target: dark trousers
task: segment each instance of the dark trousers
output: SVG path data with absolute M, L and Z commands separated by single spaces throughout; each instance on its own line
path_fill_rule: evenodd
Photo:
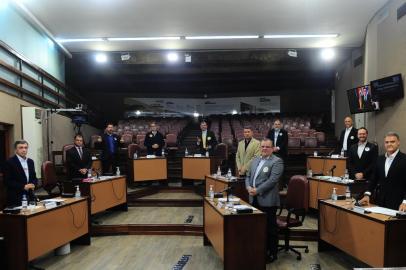
M 253 203 L 252 205 L 260 210 L 266 214 L 267 226 L 266 225 L 267 231 L 267 242 L 266 244 L 267 248 L 267 252 L 269 255 L 276 256 L 277 254 L 278 240 L 278 228 L 276 220 L 276 214 L 278 207 L 264 207 L 259 205 L 256 196 L 254 196 Z
M 106 173 L 115 172 L 116 168 L 114 167 L 118 166 L 117 163 L 117 161 L 118 155 L 114 153 L 109 155 L 103 156 L 102 163 L 102 167 L 103 173 Z

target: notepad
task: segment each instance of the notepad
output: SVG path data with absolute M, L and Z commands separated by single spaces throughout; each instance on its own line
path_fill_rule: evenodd
M 399 212 L 396 210 L 395 210 L 387 208 L 375 206 L 376 207 L 371 207 L 365 208 L 366 211 L 370 211 L 372 213 L 376 213 L 391 216 L 397 216 L 395 215 Z

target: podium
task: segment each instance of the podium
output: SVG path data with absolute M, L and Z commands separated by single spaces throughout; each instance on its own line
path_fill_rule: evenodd
M 307 170 L 311 169 L 313 173 L 313 174 L 317 174 L 336 176 L 343 176 L 347 167 L 346 162 L 347 162 L 347 158 L 343 157 L 336 158 L 332 158 L 327 156 L 308 156 L 307 159 Z M 336 167 L 333 174 L 334 175 L 331 175 L 331 170 L 335 165 Z
M 216 161 L 217 159 L 213 157 L 197 157 L 190 156 L 186 157 L 182 157 L 182 178 L 185 180 L 201 180 L 201 181 L 205 180 L 205 176 L 208 175 L 212 174 L 216 169 L 215 164 L 216 166 Z
M 238 197 L 244 201 L 248 201 L 249 200 L 249 196 L 247 191 L 245 187 L 245 179 L 243 178 L 238 178 L 234 180 L 229 180 L 222 176 L 220 177 L 215 177 L 212 175 L 206 175 L 205 179 L 205 183 L 206 197 L 209 193 L 210 185 L 214 186 L 213 187 L 213 191 L 216 192 L 221 192 L 227 188 L 231 186 L 232 186 L 233 190 L 232 188 L 231 194 L 232 194 Z
M 163 181 L 167 181 L 167 159 L 164 157 L 160 157 L 150 158 L 143 157 L 131 160 L 130 159 L 131 165 L 131 177 L 133 182 L 148 181 L 157 181 L 155 180 Z

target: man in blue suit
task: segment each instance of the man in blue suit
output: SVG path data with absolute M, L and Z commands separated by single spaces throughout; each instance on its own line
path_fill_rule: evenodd
M 38 181 L 37 179 L 33 160 L 27 157 L 28 149 L 28 142 L 23 140 L 19 140 L 14 143 L 15 155 L 6 161 L 4 167 L 4 180 L 7 192 L 7 206 L 17 206 L 21 205 L 23 195 L 26 195 L 28 200 L 32 200 L 34 195 L 33 192 Z
M 280 204 L 278 184 L 279 179 L 283 173 L 284 167 L 283 160 L 272 153 L 274 149 L 272 140 L 268 139 L 261 140 L 261 157 L 255 157 L 247 174 L 245 181 L 246 188 L 249 194 L 249 202 L 255 207 L 266 213 L 267 219 L 267 252 L 269 256 L 268 262 L 272 262 L 277 259 L 278 231 L 276 220 L 276 212 Z

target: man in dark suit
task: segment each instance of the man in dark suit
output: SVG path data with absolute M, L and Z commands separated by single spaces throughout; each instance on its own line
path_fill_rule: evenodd
M 118 150 L 119 144 L 122 143 L 122 142 L 117 134 L 113 134 L 114 129 L 114 125 L 112 123 L 108 123 L 106 126 L 105 132 L 102 136 L 100 143 L 101 143 L 102 153 L 101 157 L 103 173 L 110 172 L 117 166 Z
M 202 154 L 203 155 L 208 151 L 210 155 L 214 154 L 215 148 L 217 144 L 217 142 L 215 134 L 211 131 L 207 130 L 208 126 L 206 121 L 202 121 L 200 125 L 201 132 L 197 138 L 197 142 L 198 152 Z
M 369 205 L 371 195 L 374 199 L 374 203 L 380 206 L 393 209 L 395 210 L 406 211 L 406 182 L 405 178 L 406 174 L 406 155 L 399 150 L 400 142 L 399 135 L 393 132 L 388 132 L 385 137 L 384 144 L 386 151 L 385 155 L 378 156 L 374 173 L 370 179 L 368 190 L 364 193 L 364 197 L 359 201 L 362 205 Z
M 260 142 L 261 152 L 261 157 L 255 157 L 252 162 L 247 174 L 245 181 L 245 185 L 249 195 L 249 202 L 255 207 L 266 213 L 267 219 L 267 250 L 270 262 L 276 260 L 277 256 L 278 234 L 278 227 L 276 221 L 276 213 L 277 209 L 280 205 L 279 191 L 278 186 L 279 179 L 282 175 L 284 169 L 283 160 L 273 154 L 274 149 L 271 139 L 265 139 Z
M 378 146 L 374 144 L 367 141 L 368 134 L 368 130 L 363 127 L 357 130 L 358 143 L 351 146 L 348 152 L 348 168 L 350 180 L 351 179 L 359 180 L 364 179 L 369 179 L 374 170 L 377 157 L 378 157 Z
M 147 133 L 145 137 L 144 144 L 147 148 L 147 154 L 149 155 L 162 156 L 162 147 L 163 149 L 165 143 L 164 138 L 164 136 L 158 131 L 157 130 L 157 126 L 155 122 L 150 123 L 150 132 Z
M 66 153 L 67 169 L 68 177 L 69 179 L 78 178 L 86 178 L 88 170 L 91 169 L 92 161 L 91 155 L 89 151 L 83 147 L 83 136 L 78 134 L 74 138 L 74 147 L 70 148 Z
M 7 206 L 16 206 L 21 205 L 23 195 L 27 195 L 27 200 L 33 200 L 35 187 L 38 181 L 36 175 L 34 164 L 33 160 L 27 157 L 28 149 L 28 143 L 23 140 L 19 140 L 14 143 L 15 155 L 6 161 L 4 167 L 4 180 L 7 192 Z
M 339 154 L 339 153 L 344 152 L 344 156 L 347 156 L 347 151 L 350 149 L 351 145 L 358 143 L 357 133 L 357 129 L 353 127 L 353 123 L 352 118 L 347 116 L 344 120 L 345 128 L 341 133 L 340 136 L 336 151 L 335 152 Z
M 268 132 L 267 137 L 271 140 L 274 147 L 273 152 L 276 156 L 280 157 L 285 162 L 288 154 L 288 135 L 287 131 L 282 128 L 282 124 L 280 120 L 276 119 L 274 122 L 273 128 Z

